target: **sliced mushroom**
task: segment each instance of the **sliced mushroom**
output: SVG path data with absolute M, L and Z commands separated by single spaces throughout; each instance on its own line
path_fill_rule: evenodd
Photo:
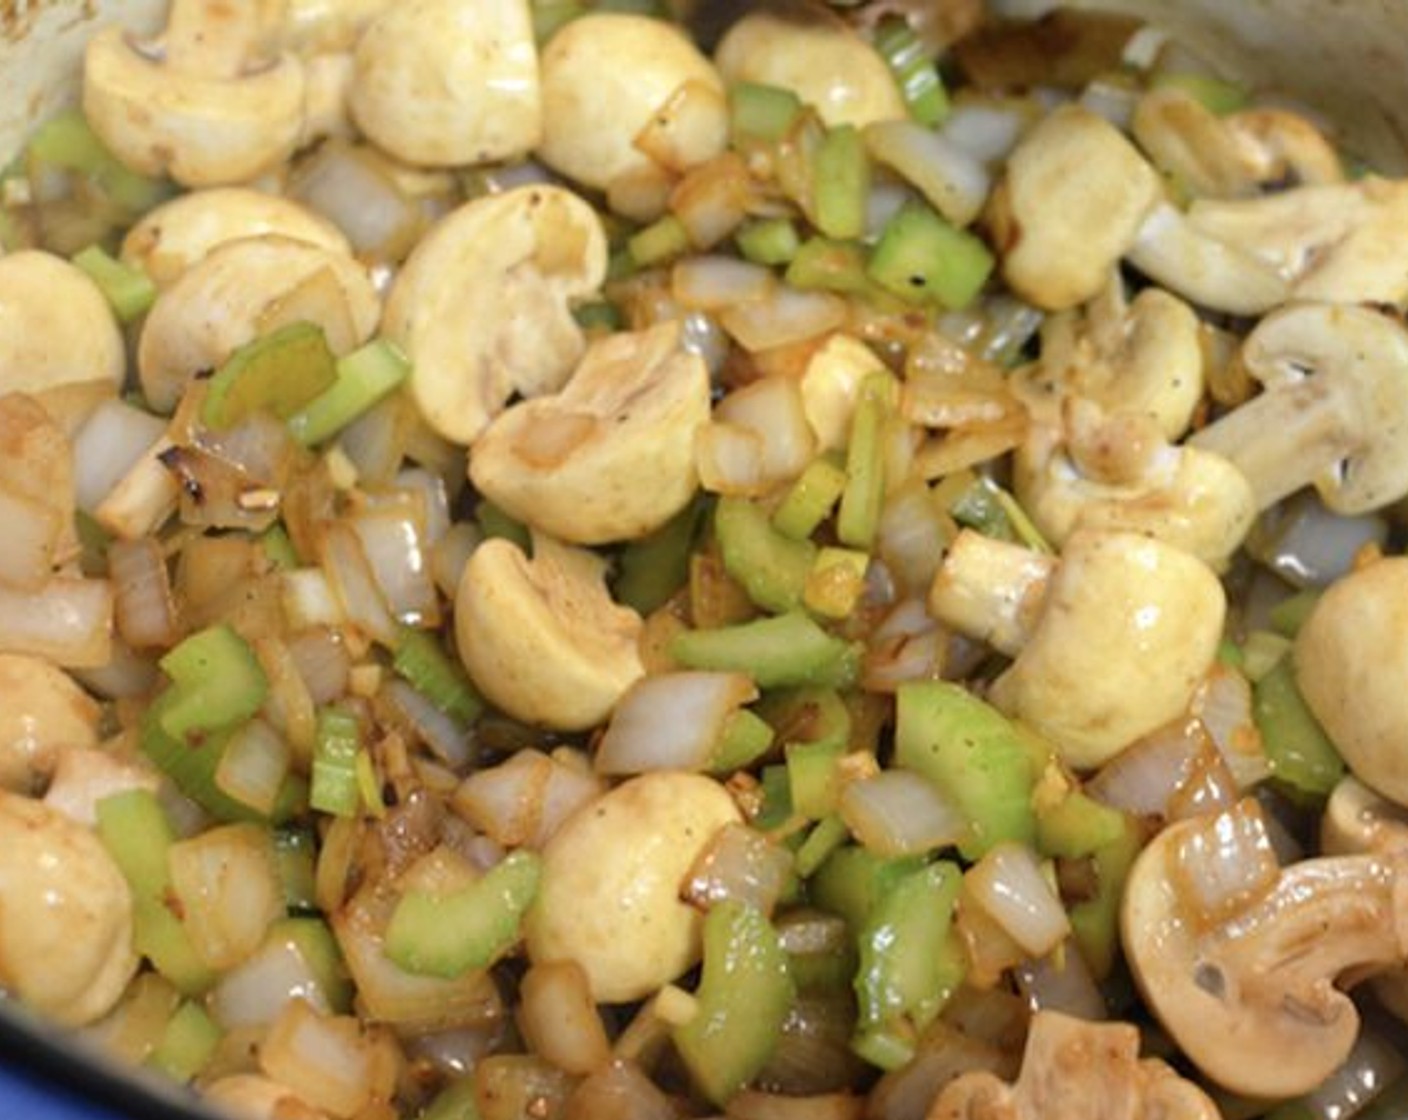
M 83 110 L 94 130 L 124 163 L 147 176 L 169 175 L 184 186 L 195 187 L 247 182 L 278 166 L 292 154 L 300 140 L 304 121 L 305 82 L 302 64 L 292 56 L 267 51 L 266 4 L 230 3 L 226 0 L 173 0 L 164 34 L 152 42 L 136 41 L 115 24 L 90 38 L 84 61 Z
M 29 1006 L 65 1027 L 91 1023 L 115 1005 L 140 961 L 132 945 L 133 904 L 128 885 L 111 856 L 92 832 L 37 801 L 0 791 L 0 946 L 0 983 Z
M 1357 779 L 1398 804 L 1408 807 L 1408 698 L 1402 685 L 1408 670 L 1408 644 L 1402 640 L 1408 626 L 1408 557 L 1393 557 L 1376 560 L 1335 582 L 1322 594 L 1296 636 L 1293 652 L 1296 681 L 1305 701 Z
M 73 445 L 65 432 L 35 396 L 18 392 L 5 392 L 0 397 L 0 489 L 12 498 L 48 510 L 56 534 L 50 541 L 46 559 L 55 566 L 70 563 L 80 551 L 76 528 L 77 486 Z
M 419 243 L 400 272 L 387 299 L 382 331 L 405 350 L 412 362 L 410 389 L 426 422 L 439 434 L 459 444 L 472 444 L 515 393 L 531 397 L 560 389 L 585 351 L 584 335 L 571 314 L 571 301 L 595 292 L 606 276 L 607 244 L 601 221 L 591 206 L 568 190 L 537 184 L 470 201 L 437 224 Z
M 1264 318 L 1246 339 L 1241 354 L 1243 365 L 1266 390 L 1195 434 L 1188 443 L 1230 460 L 1249 480 L 1261 510 L 1308 484 L 1314 484 L 1326 506 L 1341 514 L 1363 513 L 1389 504 L 1408 493 L 1408 379 L 1402 375 L 1408 360 L 1408 332 L 1400 321 L 1367 307 L 1306 303 L 1283 308 Z
M 1220 1120 L 1221 1114 L 1212 1100 L 1194 1083 L 1180 1076 L 1161 1059 L 1139 1059 L 1140 1032 L 1132 1023 L 1091 1023 L 1055 1011 L 1041 1010 L 1032 1017 L 1019 1076 L 1012 1086 L 986 1070 L 962 1073 L 943 1088 L 928 1112 L 925 1120 L 1063 1120 L 1078 1116 L 1100 1117 L 1109 1120 Z
M 98 741 L 96 728 L 100 712 L 98 704 L 63 671 L 39 658 L 0 653 L 0 723 L 0 788 L 26 794 L 33 792 L 52 774 L 65 750 L 95 747 Z
M 1096 295 L 1106 283 L 1113 266 L 1130 248 L 1161 195 L 1158 176 L 1139 152 L 1113 125 L 1092 111 L 1070 104 L 1047 115 L 1025 135 L 1009 157 L 1006 174 L 990 202 L 993 239 L 1001 254 L 1004 278 L 1023 298 L 1047 310 L 1071 308 Z
M 68 261 L 42 250 L 24 250 L 0 256 L 0 392 L 37 392 L 66 385 L 100 380 L 117 386 L 123 379 L 126 361 L 123 337 L 108 303 L 92 279 Z
M 172 410 L 192 378 L 216 369 L 239 347 L 283 325 L 303 319 L 321 326 L 334 353 L 342 355 L 368 339 L 377 326 L 381 304 L 365 268 L 345 253 L 274 233 L 222 243 L 190 267 L 158 297 L 143 325 L 137 352 L 138 373 L 149 406 L 164 413 Z
M 469 473 L 478 491 L 514 516 L 561 539 L 584 545 L 639 538 L 659 527 L 684 508 L 698 487 L 694 453 L 695 434 L 710 420 L 710 380 L 703 359 L 683 346 L 679 323 L 667 323 L 636 333 L 610 334 L 592 346 L 562 392 L 519 403 L 500 415 L 474 444 Z
M 1130 743 L 1183 713 L 1214 660 L 1225 617 L 1225 597 L 1219 580 L 1206 564 L 1180 549 L 1136 533 L 1081 530 L 1070 535 L 1059 561 L 964 530 L 944 559 L 929 594 L 929 611 L 940 621 L 972 637 L 999 636 L 1016 660 L 994 684 L 990 699 L 1049 738 L 1069 765 L 1079 769 L 1098 767 Z
M 474 551 L 465 568 L 455 598 L 455 623 L 458 652 L 474 683 L 495 705 L 521 721 L 560 730 L 584 730 L 603 722 L 626 689 L 644 673 L 637 645 L 643 623 L 635 611 L 613 603 L 605 585 L 605 562 L 595 554 L 564 545 L 540 533 L 534 535 L 532 559 L 504 538 L 488 540 Z
M 219 246 L 243 238 L 274 234 L 345 254 L 352 252 L 345 236 L 327 219 L 288 199 L 246 187 L 211 188 L 182 194 L 148 212 L 125 236 L 120 253 L 124 262 L 142 269 L 160 290 L 168 287 L 184 272 Z
M 550 167 L 578 183 L 603 190 L 634 177 L 662 176 L 666 170 L 636 144 L 641 132 L 678 92 L 691 85 L 699 90 L 701 102 L 708 104 L 674 145 L 681 165 L 699 164 L 723 152 L 727 136 L 727 111 L 721 78 L 711 62 L 678 29 L 663 21 L 629 13 L 595 12 L 570 21 L 546 43 L 541 60 L 544 135 L 537 154 Z
M 538 61 L 528 0 L 405 0 L 389 7 L 367 27 L 357 44 L 350 94 L 351 115 L 363 132 L 383 149 L 410 164 L 452 166 L 518 158 L 538 146 L 543 130 Z
M 1205 913 L 1189 878 L 1204 870 L 1202 861 L 1225 846 L 1224 832 L 1246 830 L 1255 843 L 1270 849 L 1259 807 L 1252 800 L 1212 817 L 1195 817 L 1164 829 L 1140 853 L 1127 880 L 1121 914 L 1122 941 L 1132 972 L 1148 1005 L 1190 1060 L 1209 1078 L 1231 1091 L 1253 1097 L 1280 1099 L 1311 1091 L 1345 1060 L 1358 1035 L 1359 1015 L 1352 1000 L 1335 984 L 1345 973 L 1400 965 L 1408 948 L 1408 907 L 1396 863 L 1379 856 L 1320 857 L 1291 864 L 1225 912 Z
M 715 57 L 720 70 L 730 82 L 747 81 L 787 88 L 815 109 L 827 126 L 846 124 L 862 127 L 873 122 L 908 119 L 908 112 L 888 66 L 871 44 L 829 8 L 809 0 L 790 0 L 786 3 L 758 7 L 732 25 L 719 44 Z

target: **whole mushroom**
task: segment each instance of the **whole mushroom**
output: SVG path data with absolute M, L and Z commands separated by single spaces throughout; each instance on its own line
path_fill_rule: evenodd
M 102 381 L 117 387 L 122 381 L 126 364 L 124 340 L 111 308 L 95 283 L 81 270 L 60 257 L 41 250 L 23 250 L 0 256 L 0 391 L 32 393 L 68 384 Z
M 518 158 L 537 146 L 544 132 L 538 63 L 529 0 L 404 0 L 387 8 L 367 27 L 357 43 L 350 92 L 350 112 L 358 127 L 381 148 L 407 163 L 431 166 L 455 166 Z
M 84 750 L 98 745 L 97 727 L 100 711 L 98 704 L 62 670 L 40 658 L 0 653 L 0 695 L 6 699 L 0 707 L 0 788 L 24 794 L 34 793 L 54 771 L 62 755 L 70 749 Z
M 612 334 L 592 345 L 563 391 L 516 404 L 493 421 L 473 446 L 469 475 L 479 492 L 516 517 L 565 541 L 586 544 L 635 539 L 661 526 L 685 506 L 698 488 L 693 441 L 710 416 L 710 380 L 703 359 L 683 346 L 678 323 L 664 323 L 641 332 Z
M 1069 765 L 1079 769 L 1098 767 L 1130 743 L 1182 714 L 1213 662 L 1222 633 L 1226 602 L 1220 580 L 1206 564 L 1185 551 L 1135 532 L 1081 530 L 1069 536 L 1059 560 L 964 529 L 946 555 L 929 593 L 930 614 L 964 634 L 989 640 L 1016 659 L 991 687 L 992 702 L 1049 738 Z
M 247 182 L 280 165 L 293 153 L 301 138 L 304 122 L 305 76 L 297 58 L 268 50 L 267 5 L 216 0 L 172 0 L 165 32 L 151 43 L 134 40 L 119 24 L 106 28 L 89 39 L 84 61 L 83 102 L 84 115 L 105 144 L 128 166 L 148 176 L 168 175 L 184 186 L 196 187 Z
M 1251 800 L 1211 817 L 1193 817 L 1165 828 L 1139 853 L 1126 884 L 1121 913 L 1122 942 L 1132 972 L 1150 1008 L 1189 1059 L 1208 1077 L 1232 1092 L 1277 1100 L 1311 1091 L 1345 1060 L 1358 1035 L 1359 1015 L 1352 999 L 1335 984 L 1342 976 L 1402 965 L 1408 950 L 1408 900 L 1401 877 L 1402 863 L 1377 855 L 1317 857 L 1284 867 L 1224 910 L 1209 912 L 1198 902 L 1204 858 L 1226 859 L 1227 834 L 1244 830 L 1262 849 L 1270 849 L 1258 805 Z

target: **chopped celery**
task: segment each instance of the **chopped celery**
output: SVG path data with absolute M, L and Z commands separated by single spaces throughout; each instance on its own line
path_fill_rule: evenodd
M 581 304 L 573 308 L 573 318 L 582 329 L 586 333 L 601 332 L 609 333 L 621 329 L 623 322 L 621 312 L 616 305 L 606 300 L 598 300 Z
M 885 895 L 895 884 L 926 865 L 921 856 L 883 857 L 855 844 L 847 844 L 833 852 L 809 880 L 808 888 L 812 902 L 820 908 L 844 919 L 854 935 L 858 934 Z
M 139 741 L 142 751 L 185 795 L 215 816 L 223 820 L 261 819 L 253 808 L 223 792 L 216 781 L 216 773 L 233 729 L 207 731 L 195 730 L 184 736 L 173 736 L 163 728 L 163 719 L 180 697 L 175 688 L 157 697 L 144 715 L 141 723 Z M 282 816 L 277 806 L 273 816 Z
M 265 558 L 272 569 L 276 571 L 291 571 L 301 566 L 298 554 L 286 530 L 281 522 L 276 522 L 260 535 L 259 542 L 263 550 Z
M 306 828 L 287 826 L 274 831 L 276 859 L 284 889 L 286 907 L 292 913 L 309 913 L 317 910 L 316 895 L 316 877 L 317 841 L 315 835 Z
M 752 143 L 775 143 L 785 137 L 802 109 L 801 100 L 790 90 L 775 86 L 749 82 L 737 82 L 729 88 L 730 135 L 736 147 Z
M 218 624 L 189 636 L 160 659 L 159 665 L 173 681 L 173 686 L 161 699 L 165 701 L 159 720 L 161 728 L 174 739 L 193 738 L 231 727 L 252 717 L 262 707 L 268 692 L 268 681 L 250 646 L 228 625 Z
M 396 345 L 385 339 L 379 338 L 336 360 L 336 382 L 287 419 L 294 438 L 306 447 L 320 444 L 341 430 L 402 384 L 411 372 L 408 360 Z
M 840 786 L 837 764 L 845 752 L 845 744 L 826 741 L 814 742 L 790 742 L 786 744 L 785 753 L 791 802 L 796 813 L 811 820 L 819 820 L 835 812 Z
M 827 454 L 814 459 L 792 485 L 773 513 L 772 519 L 773 527 L 785 535 L 797 540 L 807 540 L 833 511 L 845 488 L 847 474 L 834 456 Z
M 1292 656 L 1286 655 L 1255 682 L 1253 693 L 1253 715 L 1274 777 L 1305 793 L 1319 796 L 1328 795 L 1345 771 L 1343 761 L 1305 702 L 1296 686 Z
M 871 289 L 871 281 L 866 271 L 867 261 L 864 248 L 857 242 L 837 240 L 818 236 L 809 239 L 799 247 L 791 259 L 785 274 L 785 280 L 792 287 L 805 290 L 824 290 L 850 294 L 861 293 Z
M 362 796 L 357 770 L 357 759 L 362 750 L 357 717 L 350 712 L 334 708 L 325 708 L 318 712 L 315 749 L 311 777 L 310 804 L 313 809 L 341 817 L 355 817 L 361 804 Z
M 805 583 L 803 601 L 806 607 L 821 616 L 836 619 L 847 618 L 852 614 L 864 593 L 870 558 L 866 552 L 850 549 L 828 547 L 820 550 Z
M 1096 979 L 1102 981 L 1109 976 L 1114 966 L 1119 944 L 1119 915 L 1124 886 L 1129 870 L 1141 847 L 1141 830 L 1131 816 L 1122 814 L 1121 829 L 1117 836 L 1096 848 L 1089 856 L 1095 879 L 1095 895 L 1071 904 L 1068 911 L 1074 939 L 1087 965 Z
M 912 118 L 925 125 L 936 126 L 948 116 L 950 109 L 949 99 L 936 64 L 916 32 L 903 16 L 889 16 L 878 22 L 873 34 L 873 44 L 889 66 Z
M 473 970 L 486 968 L 508 951 L 519 938 L 521 919 L 537 892 L 541 868 L 539 856 L 525 849 L 513 852 L 470 885 L 447 894 L 411 889 L 399 899 L 386 931 L 385 950 L 388 958 L 409 973 L 453 979 Z
M 531 534 L 527 527 L 512 517 L 495 504 L 482 498 L 475 507 L 475 518 L 485 538 L 501 538 L 509 540 L 517 545 L 526 553 L 531 554 Z
M 780 765 L 765 766 L 760 777 L 762 799 L 760 809 L 751 822 L 752 826 L 761 832 L 770 832 L 785 828 L 794 818 L 787 767 Z
M 1287 638 L 1294 638 L 1314 608 L 1322 593 L 1318 588 L 1306 588 L 1279 602 L 1270 609 L 1268 619 L 1274 631 Z
M 759 713 L 771 724 L 782 741 L 823 744 L 842 750 L 851 746 L 853 723 L 851 712 L 837 691 L 827 688 L 800 688 L 772 693 L 759 703 Z
M 134 217 L 151 209 L 164 199 L 170 190 L 167 184 L 144 177 L 129 169 L 110 152 L 90 126 L 80 110 L 72 109 L 52 117 L 33 133 L 26 150 L 27 170 L 32 179 L 56 169 L 84 175 L 111 200 Z
M 960 310 L 968 306 L 984 286 L 996 262 L 992 253 L 978 237 L 968 231 L 957 229 L 925 204 L 909 201 L 887 222 L 869 261 L 868 274 L 879 285 L 904 301 L 916 304 L 937 304 L 949 310 Z
M 202 422 L 217 431 L 233 426 L 257 410 L 266 409 L 285 421 L 325 392 L 337 381 L 337 363 L 320 325 L 301 320 L 281 327 L 236 349 L 210 379 L 201 412 Z
M 888 372 L 876 372 L 866 376 L 862 382 L 852 422 L 846 460 L 846 484 L 841 495 L 836 526 L 837 535 L 842 543 L 853 548 L 868 550 L 874 542 L 886 490 L 884 435 L 887 423 L 898 401 L 898 384 Z
M 665 263 L 689 251 L 691 245 L 687 229 L 678 217 L 668 213 L 631 237 L 627 243 L 628 251 L 633 262 L 639 267 L 648 267 Z
M 146 1065 L 183 1084 L 192 1081 L 202 1070 L 214 1054 L 223 1035 L 221 1028 L 198 1003 L 188 1000 L 183 1002 L 169 1021 L 159 1043 L 147 1059 Z
M 985 475 L 965 471 L 964 477 L 970 480 L 948 505 L 949 512 L 957 523 L 997 540 L 1015 543 L 1020 539 L 1009 514 L 1009 507 L 999 499 L 1000 487 Z
M 484 703 L 462 669 L 447 655 L 435 637 L 427 633 L 402 627 L 393 657 L 392 668 L 438 709 L 452 718 L 462 730 L 474 722 L 483 711 Z
M 618 558 L 619 573 L 613 587 L 616 600 L 645 616 L 662 606 L 686 584 L 689 578 L 689 561 L 702 521 L 709 508 L 705 502 L 695 501 L 650 535 L 627 544 Z
M 156 286 L 141 269 L 114 258 L 102 246 L 93 244 L 73 256 L 72 263 L 89 276 L 102 292 L 117 318 L 123 323 L 131 323 L 150 308 L 156 297 Z
M 716 745 L 709 761 L 708 769 L 713 773 L 726 774 L 746 767 L 757 761 L 773 745 L 774 735 L 771 725 L 747 708 L 739 708 L 728 717 L 719 741 Z
M 952 978 L 943 961 L 942 946 L 947 937 L 963 876 L 956 863 L 939 861 L 908 873 L 889 886 L 868 913 L 858 933 L 860 957 L 855 983 L 859 1009 L 858 1028 L 862 1035 L 879 1033 L 911 1044 L 936 1016 L 953 991 Z
M 1037 773 L 1032 746 L 1005 716 L 960 686 L 943 680 L 906 683 L 898 689 L 894 763 L 925 775 L 961 808 L 969 828 L 958 849 L 966 859 L 977 859 L 1000 841 L 1013 840 L 1030 843 L 1036 838 L 1036 824 L 1032 798 Z
M 1249 89 L 1241 84 L 1201 73 L 1185 72 L 1157 73 L 1152 80 L 1151 87 L 1155 89 L 1177 89 L 1187 94 L 1215 115 L 1226 115 L 1246 107 L 1250 97 Z
M 783 265 L 791 261 L 799 250 L 800 240 L 795 226 L 791 220 L 782 217 L 753 220 L 745 223 L 734 232 L 734 239 L 740 253 L 746 259 L 752 262 L 772 266 Z
M 1125 814 L 1090 797 L 1078 789 L 1071 788 L 1061 797 L 1047 804 L 1037 803 L 1037 848 L 1043 854 L 1057 858 L 1075 859 L 1089 856 L 1097 850 L 1121 839 L 1127 826 Z
M 419 1114 L 417 1120 L 481 1120 L 477 1102 L 477 1087 L 473 1076 L 463 1076 L 453 1081 L 436 1096 Z
M 755 907 L 734 899 L 715 905 L 705 918 L 703 936 L 703 963 L 695 1016 L 672 1032 L 675 1047 L 698 1087 L 711 1102 L 720 1106 L 764 1069 L 776 1046 L 796 995 L 788 964 L 788 957 L 774 928 L 763 913 Z
M 726 496 L 720 499 L 715 510 L 714 525 L 725 569 L 745 590 L 754 603 L 765 610 L 781 613 L 797 609 L 801 603 L 806 583 L 817 554 L 816 547 L 807 541 L 798 541 L 779 533 L 772 525 L 768 515 L 758 503 L 744 498 Z
M 858 672 L 861 646 L 830 634 L 805 615 L 796 612 L 715 629 L 685 631 L 675 636 L 668 647 L 672 657 L 685 667 L 750 673 L 760 688 L 817 685 L 841 687 L 853 682 Z
M 795 873 L 804 878 L 809 877 L 837 850 L 850 838 L 849 830 L 840 816 L 834 814 L 822 818 L 812 828 L 796 851 L 794 861 Z
M 859 131 L 854 125 L 842 124 L 827 129 L 815 153 L 813 164 L 815 224 L 822 234 L 833 239 L 857 239 L 865 233 L 871 174 L 868 153 Z

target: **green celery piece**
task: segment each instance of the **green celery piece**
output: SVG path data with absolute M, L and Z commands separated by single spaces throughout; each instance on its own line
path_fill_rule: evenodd
M 1102 981 L 1111 974 L 1119 948 L 1119 916 L 1125 881 L 1135 858 L 1141 849 L 1141 832 L 1134 819 L 1122 813 L 1122 828 L 1118 836 L 1094 850 L 1091 856 L 1096 882 L 1096 896 L 1072 904 L 1068 910 L 1073 937 L 1088 967 L 1097 980 Z
M 877 533 L 885 491 L 884 431 L 898 401 L 898 383 L 888 372 L 876 372 L 866 376 L 862 382 L 851 426 L 846 462 L 846 484 L 841 495 L 836 523 L 837 536 L 843 544 L 856 549 L 869 550 Z
M 792 485 L 773 513 L 772 520 L 773 527 L 786 536 L 796 540 L 808 540 L 832 512 L 845 489 L 847 477 L 844 468 L 833 455 L 827 454 L 814 459 Z
M 148 1057 L 145 1064 L 182 1084 L 192 1081 L 202 1070 L 214 1054 L 223 1036 L 223 1031 L 198 1003 L 188 1000 L 181 1004 L 169 1022 L 158 1045 Z
M 962 872 L 956 863 L 938 860 L 906 875 L 890 886 L 867 915 L 858 935 L 860 957 L 855 983 L 859 1011 L 858 1028 L 863 1032 L 881 1029 L 914 1037 L 934 1019 L 952 992 L 941 965 L 940 948 L 949 931 L 962 880 Z
M 621 329 L 623 324 L 621 311 L 615 304 L 603 299 L 580 304 L 572 309 L 573 318 L 581 329 L 586 333 L 599 332 L 610 333 Z
M 710 757 L 708 768 L 711 773 L 727 774 L 750 766 L 769 750 L 774 740 L 773 728 L 762 718 L 746 708 L 740 708 L 729 716 L 719 741 Z
M 72 256 L 72 263 L 83 271 L 99 288 L 120 322 L 130 323 L 146 312 L 156 299 L 156 285 L 141 269 L 114 258 L 102 246 L 94 244 Z
M 511 541 L 527 554 L 531 554 L 531 534 L 526 526 L 512 517 L 495 504 L 486 499 L 481 499 L 475 507 L 475 518 L 485 538 L 502 538 Z
M 345 1014 L 351 1010 L 353 1001 L 353 985 L 338 942 L 327 922 L 320 917 L 292 917 L 278 920 L 270 928 L 265 939 L 276 939 L 292 945 L 308 966 L 334 1014 Z
M 770 693 L 758 705 L 759 714 L 770 723 L 783 741 L 822 745 L 842 750 L 850 746 L 853 726 L 851 713 L 845 702 L 833 688 L 798 688 Z
M 1037 848 L 1044 855 L 1058 858 L 1075 859 L 1091 856 L 1096 850 L 1120 840 L 1128 827 L 1124 812 L 1098 802 L 1078 789 L 1072 789 L 1053 805 L 1037 805 Z
M 714 629 L 685 631 L 675 636 L 668 647 L 672 657 L 687 668 L 748 672 L 761 689 L 810 685 L 844 687 L 853 682 L 858 674 L 861 646 L 830 634 L 804 614 L 792 612 L 782 615 Z
M 1278 603 L 1270 609 L 1268 621 L 1275 632 L 1287 638 L 1294 638 L 1311 613 L 1323 592 L 1316 588 L 1306 588 Z
M 906 971 L 906 975 L 922 983 L 922 987 L 934 995 L 921 1003 L 921 1017 L 926 1016 L 935 1004 L 941 1009 L 967 976 L 968 950 L 951 923 L 943 938 L 930 949 L 931 955 L 915 963 L 917 967 Z M 898 1017 L 881 1025 L 858 1029 L 851 1042 L 852 1051 L 874 1066 L 887 1072 L 900 1069 L 912 1061 L 918 1048 L 915 1028 L 910 1018 Z
M 384 938 L 387 958 L 409 973 L 453 979 L 473 970 L 488 967 L 512 947 L 520 935 L 521 920 L 537 891 L 541 870 L 540 858 L 530 851 L 518 849 L 470 885 L 448 894 L 412 890 L 402 896 L 394 910 Z
M 169 906 L 171 887 L 167 854 L 176 836 L 160 804 L 151 790 L 137 789 L 114 794 L 99 800 L 95 808 L 97 835 L 129 885 L 133 900 L 133 935 L 135 951 L 148 958 L 159 973 L 185 995 L 197 995 L 211 988 L 217 976 L 200 960 L 186 928 Z
M 807 580 L 803 595 L 803 604 L 816 615 L 832 619 L 845 619 L 854 612 L 864 592 L 866 576 L 870 565 L 870 555 L 864 551 L 831 547 L 824 547 L 819 552 Z
M 1185 72 L 1156 74 L 1151 83 L 1152 89 L 1178 89 L 1192 97 L 1215 115 L 1227 115 L 1246 107 L 1250 99 L 1250 90 L 1242 84 L 1200 73 Z
M 1032 844 L 1037 833 L 1032 797 L 1037 772 L 1032 748 L 1016 726 L 994 708 L 956 684 L 942 680 L 904 683 L 898 690 L 894 764 L 923 774 L 960 807 L 968 823 L 968 833 L 958 846 L 965 859 L 975 860 L 999 843 L 1008 839 Z
M 930 55 L 918 35 L 903 16 L 892 16 L 880 20 L 873 33 L 873 44 L 891 70 L 912 118 L 926 126 L 938 126 L 950 113 L 950 102 L 935 61 Z
M 31 137 L 25 153 L 28 174 L 34 178 L 53 168 L 78 173 L 90 179 L 112 200 L 135 217 L 153 208 L 169 194 L 171 188 L 165 183 L 144 177 L 128 169 L 107 149 L 78 109 L 71 109 L 52 117 L 37 129 Z
M 670 600 L 688 582 L 690 556 L 709 505 L 703 501 L 693 501 L 660 528 L 642 539 L 630 542 L 623 548 L 618 560 L 618 573 L 613 588 L 616 600 L 643 615 L 650 614 Z
M 463 730 L 473 723 L 483 711 L 484 703 L 464 672 L 445 652 L 435 637 L 425 632 L 403 627 L 393 657 L 392 668 L 438 709 L 447 715 Z
M 866 270 L 867 264 L 865 250 L 859 242 L 815 236 L 800 245 L 791 259 L 784 277 L 787 283 L 792 287 L 804 290 L 823 290 L 851 294 L 864 293 L 873 287 Z
M 668 213 L 631 237 L 627 243 L 628 252 L 635 265 L 643 268 L 665 263 L 688 252 L 691 246 L 687 228 L 677 216 Z
M 775 929 L 759 909 L 735 899 L 716 904 L 705 918 L 703 934 L 703 964 L 695 1016 L 672 1032 L 674 1045 L 696 1084 L 710 1101 L 721 1107 L 765 1067 L 779 1040 L 796 995 L 785 950 Z
M 233 821 L 263 819 L 255 809 L 223 792 L 215 781 L 215 775 L 226 745 L 234 730 L 230 728 L 206 732 L 197 730 L 183 736 L 170 735 L 163 725 L 167 713 L 182 699 L 177 689 L 170 689 L 159 696 L 144 715 L 140 726 L 139 743 L 144 754 L 188 797 L 220 820 Z M 276 808 L 273 817 L 281 819 L 283 814 Z
M 759 219 L 746 222 L 734 232 L 734 240 L 741 255 L 749 261 L 770 266 L 785 265 L 793 259 L 800 247 L 800 240 L 795 226 L 792 221 L 784 217 Z
M 266 560 L 275 571 L 290 571 L 300 567 L 300 558 L 282 522 L 276 522 L 262 533 L 259 538 Z
M 1303 792 L 1326 797 L 1345 772 L 1344 762 L 1306 704 L 1295 682 L 1292 656 L 1288 653 L 1255 682 L 1253 692 L 1253 713 L 1274 777 Z
M 1009 507 L 1000 499 L 1001 489 L 987 476 L 974 474 L 970 485 L 965 488 L 951 504 L 949 512 L 959 524 L 973 529 L 991 538 L 1012 543 L 1019 543 L 1019 534 L 1009 515 Z
M 802 109 L 802 104 L 797 95 L 790 90 L 775 86 L 750 82 L 737 82 L 728 89 L 730 133 L 734 146 L 745 146 L 751 143 L 776 143 L 786 136 Z
M 938 305 L 950 310 L 960 310 L 968 306 L 984 286 L 996 263 L 992 251 L 974 234 L 954 227 L 927 205 L 913 200 L 905 204 L 885 225 L 869 261 L 868 274 L 878 285 L 904 301 L 920 305 Z
M 791 802 L 796 813 L 810 820 L 819 820 L 836 812 L 840 783 L 836 765 L 845 752 L 845 743 L 823 742 L 789 742 L 785 748 Z
M 355 817 L 362 802 L 357 763 L 361 748 L 360 730 L 356 716 L 347 711 L 336 708 L 325 708 L 318 712 L 315 748 L 311 774 L 310 804 L 313 809 L 340 817 Z
M 798 541 L 777 532 L 761 505 L 746 498 L 726 496 L 720 499 L 714 512 L 714 527 L 725 569 L 744 589 L 757 607 L 780 614 L 800 607 L 807 579 L 816 557 L 816 547 L 807 541 Z
M 286 421 L 334 385 L 338 377 L 336 360 L 321 327 L 309 321 L 289 323 L 236 349 L 210 379 L 201 412 L 202 420 L 211 429 L 224 430 L 238 423 L 261 408 Z
M 268 694 L 268 681 L 249 645 L 228 625 L 218 624 L 189 636 L 160 659 L 160 667 L 173 680 L 173 686 L 163 697 L 166 703 L 159 719 L 162 730 L 175 739 L 186 739 L 233 727 L 252 717 L 262 706 Z
M 827 129 L 816 152 L 813 164 L 815 225 L 827 237 L 840 240 L 860 238 L 866 232 L 867 212 L 870 192 L 871 170 L 867 150 L 859 131 L 854 125 L 842 124 Z
M 389 340 L 379 337 L 337 360 L 335 382 L 288 418 L 288 426 L 297 441 L 308 447 L 320 444 L 341 430 L 401 385 L 411 373 L 410 363 L 402 351 Z
M 838 915 L 824 915 L 812 908 L 791 909 L 778 918 L 778 928 L 783 944 L 789 955 L 789 967 L 799 995 L 841 995 L 850 1000 L 858 958 L 854 934 Z M 821 822 L 814 831 L 820 831 L 828 822 Z M 799 937 L 798 926 L 807 931 Z
M 797 875 L 807 879 L 837 850 L 850 839 L 849 829 L 839 815 L 829 815 L 817 821 L 795 853 L 794 868 Z
M 883 857 L 855 844 L 848 844 L 835 850 L 808 880 L 810 899 L 817 907 L 843 918 L 854 935 L 861 931 L 881 900 L 895 884 L 926 866 L 922 856 Z
M 475 1078 L 471 1075 L 461 1077 L 453 1081 L 434 1098 L 418 1115 L 417 1120 L 481 1120 L 477 1102 L 477 1089 Z
M 275 831 L 274 836 L 276 859 L 284 889 L 286 907 L 292 913 L 311 913 L 318 909 L 316 899 L 316 876 L 317 840 L 313 832 L 303 827 L 285 826 Z
M 769 832 L 784 828 L 794 819 L 787 768 L 781 764 L 763 767 L 760 779 L 762 798 L 761 808 L 751 823 L 753 827 L 762 832 Z

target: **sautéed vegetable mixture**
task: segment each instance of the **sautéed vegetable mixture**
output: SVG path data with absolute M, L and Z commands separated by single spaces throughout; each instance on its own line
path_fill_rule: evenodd
M 1400 552 L 1408 478 L 1408 183 L 1375 175 L 1312 108 L 1218 74 L 1156 27 L 1089 12 L 1007 20 L 975 0 L 675 6 L 583 0 L 173 0 L 159 35 L 98 30 L 84 55 L 81 106 L 38 126 L 0 188 L 0 981 L 12 1006 L 241 1117 L 455 1120 L 860 1120 L 1244 1120 L 1402 1116 L 1408 1105 L 1408 561 Z

